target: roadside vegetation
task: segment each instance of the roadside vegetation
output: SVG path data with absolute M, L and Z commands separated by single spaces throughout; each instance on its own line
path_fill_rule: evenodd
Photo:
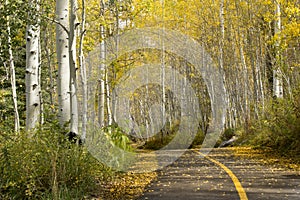
M 127 151 L 151 151 L 163 148 L 173 140 L 175 135 L 181 130 L 180 144 L 187 140 L 185 129 L 178 129 L 185 122 L 189 130 L 198 130 L 190 148 L 199 148 L 209 130 L 213 110 L 218 114 L 221 109 L 213 108 L 225 101 L 228 107 L 224 123 L 226 129 L 215 147 L 219 147 L 221 143 L 236 137 L 230 145 L 238 147 L 251 147 L 248 154 L 260 150 L 264 155 L 273 154 L 284 162 L 299 163 L 300 153 L 300 19 L 299 0 L 263 0 L 257 1 L 217 0 L 160 0 L 75 0 L 37 1 L 3 0 L 0 4 L 1 33 L 0 38 L 0 199 L 90 199 L 95 197 L 105 199 L 130 199 L 141 193 L 144 187 L 156 177 L 156 173 L 133 174 L 115 171 L 93 157 L 85 145 L 79 145 L 79 136 L 84 141 L 90 126 L 106 134 L 98 136 L 112 140 L 108 145 L 115 145 Z M 133 34 L 123 42 L 122 38 L 126 33 Z M 142 69 L 142 77 L 135 73 L 135 69 Z M 221 71 L 217 81 L 211 75 Z M 131 30 L 153 30 L 164 31 L 136 32 Z M 72 133 L 77 141 L 69 139 L 68 133 Z M 195 115 L 199 116 L 198 121 L 192 121 Z M 221 102 L 213 98 L 223 96 Z M 113 154 L 104 148 L 107 156 Z M 139 43 L 129 47 L 130 42 Z M 96 120 L 99 126 L 94 126 Z
M 274 99 L 267 103 L 263 114 L 257 119 L 252 121 L 248 128 L 247 132 L 243 129 L 235 131 L 240 137 L 236 144 L 249 145 L 255 148 L 260 149 L 268 149 L 267 153 L 268 152 L 273 151 L 278 155 L 293 158 L 297 160 L 300 164 L 300 100 L 299 91 L 293 92 L 293 98 L 289 100 L 285 99 Z
M 102 199 L 130 199 L 142 193 L 144 187 L 151 182 L 150 181 L 156 177 L 156 173 L 134 174 L 122 172 L 116 172 L 100 162 L 90 154 L 84 145 L 78 145 L 78 141 L 70 141 L 65 135 L 65 130 L 61 129 L 58 123 L 53 121 L 42 126 L 33 133 L 27 133 L 24 131 L 15 134 L 2 124 L 0 134 L 0 199 L 62 199 L 66 200 L 70 199 L 91 199 L 96 197 Z M 112 135 L 112 140 L 117 145 L 123 148 L 129 149 L 128 145 L 124 143 L 118 133 Z
M 38 130 L 29 138 L 28 133 L 22 131 L 18 134 L 4 131 L 1 131 L 0 138 L 1 142 L 0 147 L 0 171 L 1 175 L 0 182 L 0 199 L 81 199 L 85 196 L 94 193 L 98 186 L 100 181 L 112 175 L 112 171 L 100 163 L 89 154 L 86 149 L 71 142 L 64 136 L 63 131 L 58 125 L 49 124 L 42 127 Z

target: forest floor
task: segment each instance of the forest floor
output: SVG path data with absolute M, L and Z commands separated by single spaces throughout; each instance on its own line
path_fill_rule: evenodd
M 120 174 L 115 180 L 108 183 L 103 183 L 102 197 L 97 199 L 117 199 L 160 200 L 182 199 L 186 200 L 201 199 L 226 199 L 230 200 L 239 199 L 277 199 L 300 200 L 300 165 L 294 163 L 291 159 L 279 157 L 278 155 L 249 148 L 238 148 L 220 148 L 214 149 L 209 153 L 207 157 L 203 157 L 198 149 L 187 150 L 177 161 L 159 171 L 138 174 L 126 173 Z

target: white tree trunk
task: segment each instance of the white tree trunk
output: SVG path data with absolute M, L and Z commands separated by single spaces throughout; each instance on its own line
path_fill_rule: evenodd
M 282 80 L 283 82 L 281 71 L 280 69 L 274 69 L 273 72 L 273 92 L 274 97 L 281 98 L 283 98 L 283 90 L 282 83 L 283 85 Z
M 246 60 L 244 54 L 245 54 L 244 51 L 243 44 L 241 41 L 240 48 L 240 57 L 243 70 L 244 77 L 244 110 L 245 124 L 246 132 L 248 128 L 248 124 L 250 120 L 250 112 L 248 92 L 249 90 L 249 83 L 248 79 L 249 75 L 248 74 L 248 70 Z M 244 36 L 245 35 L 241 34 L 242 41 L 244 41 Z
M 82 7 L 81 28 L 80 35 L 79 54 L 79 64 L 81 80 L 82 90 L 82 120 L 81 139 L 83 141 L 85 141 L 86 137 L 87 115 L 87 105 L 88 101 L 87 92 L 88 91 L 87 86 L 87 78 L 86 69 L 85 60 L 83 52 L 83 44 L 85 33 L 85 0 L 82 0 Z
M 59 114 L 59 121 L 61 126 L 65 126 L 69 123 L 71 118 L 70 111 L 71 106 L 70 105 L 70 95 L 69 91 L 70 75 L 69 42 L 68 30 L 69 26 L 69 0 L 56 0 L 56 18 L 57 22 L 56 29 L 56 45 L 58 65 L 58 86 L 57 84 L 58 92 Z
M 69 85 L 70 89 L 70 108 L 71 114 L 70 127 L 70 131 L 76 134 L 78 134 L 78 112 L 77 91 L 77 82 L 76 73 L 77 69 L 76 54 L 76 29 L 78 25 L 76 19 L 77 21 L 76 13 L 78 9 L 77 2 L 77 0 L 70 0 L 70 9 L 71 7 L 70 14 L 70 20 L 69 41 L 69 45 L 70 73 L 70 81 Z
M 105 29 L 103 25 L 100 25 L 100 34 L 101 38 L 100 47 L 100 64 L 99 68 L 101 77 L 100 78 L 100 88 L 98 100 L 98 120 L 100 127 L 104 127 L 105 125 L 105 121 L 104 117 L 105 111 L 104 113 L 105 103 L 105 60 L 106 55 L 105 57 L 106 52 L 105 43 L 104 38 L 105 40 Z M 105 6 L 103 0 L 101 0 L 101 11 L 100 15 L 104 16 L 104 12 Z
M 283 80 L 282 73 L 280 68 L 281 62 L 281 54 L 279 49 L 280 47 L 280 41 L 276 41 L 275 48 L 276 48 L 275 63 L 275 67 L 273 70 L 273 95 L 278 98 L 283 98 Z M 276 0 L 275 2 L 276 6 L 275 17 L 276 15 L 275 32 L 275 36 L 280 33 L 281 29 L 281 9 L 280 5 L 279 0 Z
M 110 126 L 112 125 L 113 121 L 112 113 L 111 100 L 110 101 L 111 97 L 110 89 L 109 85 L 108 72 L 109 71 L 105 70 L 105 81 L 106 89 L 105 87 L 106 91 L 106 101 L 107 117 L 107 125 Z
M 10 67 L 11 85 L 12 91 L 13 103 L 15 114 L 15 132 L 19 132 L 20 128 L 19 116 L 17 100 L 16 84 L 15 71 L 14 60 L 12 48 L 11 43 L 11 36 L 10 23 L 10 19 L 8 15 L 7 17 L 7 26 L 8 40 L 8 44 L 9 62 Z M 6 4 L 8 3 L 7 0 L 6 0 Z
M 116 40 L 116 55 L 118 58 L 119 44 L 119 36 L 121 27 L 120 26 L 120 15 L 118 5 L 119 5 L 119 1 L 117 0 L 115 4 L 116 25 L 115 25 L 117 37 Z M 116 95 L 118 95 L 113 91 L 112 90 L 111 97 L 111 119 L 108 120 L 111 121 L 111 124 L 115 123 L 115 117 L 117 110 L 116 111 L 117 107 L 116 105 L 117 101 Z M 116 81 L 116 68 L 113 64 L 112 66 L 112 72 L 113 80 Z
M 220 3 L 220 11 L 219 15 L 220 21 L 220 27 L 221 37 L 219 46 L 220 50 L 220 54 L 219 63 L 221 69 L 223 70 L 224 65 L 223 62 L 224 62 L 223 57 L 224 42 L 225 36 L 225 21 L 224 17 L 225 13 L 224 12 L 224 0 L 221 0 Z
M 26 129 L 29 130 L 34 128 L 39 123 L 40 109 L 40 83 L 39 79 L 40 69 L 40 52 L 39 48 L 40 32 L 39 20 L 34 14 L 30 14 L 30 16 L 35 23 L 27 25 L 26 36 L 26 74 L 25 78 L 26 86 Z M 39 1 L 30 0 L 29 3 L 31 6 L 35 8 L 35 11 L 39 11 Z
M 44 108 L 43 101 L 42 88 L 41 90 L 42 84 L 41 86 L 42 82 L 42 78 L 41 61 L 42 54 L 41 45 L 41 37 L 40 35 L 39 40 L 38 46 L 40 58 L 39 63 L 40 68 L 39 69 L 38 81 L 40 84 L 39 101 L 40 99 L 40 109 L 39 122 L 42 126 L 44 123 Z
M 221 37 L 219 45 L 219 52 L 220 50 L 219 57 L 219 62 L 220 72 L 221 72 L 224 85 L 226 91 L 226 85 L 227 87 L 226 81 L 226 77 L 224 69 L 224 51 L 225 33 L 225 14 L 224 10 L 225 6 L 224 4 L 224 0 L 221 0 L 220 3 L 219 17 L 220 23 L 220 27 Z M 223 94 L 226 95 L 227 107 L 230 108 L 230 104 L 229 97 L 227 94 Z M 225 122 L 226 119 L 221 120 Z

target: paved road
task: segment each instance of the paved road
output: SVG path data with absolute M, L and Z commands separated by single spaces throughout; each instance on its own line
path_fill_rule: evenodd
M 220 199 L 231 200 L 239 199 L 260 200 L 285 200 L 300 200 L 300 177 L 299 172 L 287 171 L 274 166 L 268 166 L 250 159 L 244 159 L 234 156 L 232 150 L 228 149 L 215 149 L 209 154 L 209 158 L 205 158 L 201 156 L 193 150 L 189 150 L 173 164 L 165 168 L 159 172 L 158 179 L 149 185 L 145 193 L 138 199 L 141 200 L 194 200 L 194 199 L 201 200 L 216 200 Z

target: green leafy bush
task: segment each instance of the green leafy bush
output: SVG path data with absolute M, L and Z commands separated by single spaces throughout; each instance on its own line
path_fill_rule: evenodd
M 122 149 L 126 151 L 133 151 L 133 149 L 130 144 L 131 142 L 131 141 L 126 134 L 125 135 L 119 127 L 115 127 L 111 126 L 111 127 L 104 128 L 107 130 L 104 130 L 106 134 L 110 137 L 112 143 Z
M 263 117 L 259 120 L 254 123 L 251 129 L 250 139 L 249 143 L 257 147 L 269 147 L 277 151 L 282 154 L 287 154 L 300 155 L 300 116 L 300 99 L 299 95 L 295 94 L 293 100 L 280 99 L 274 100 L 268 103 Z
M 93 158 L 85 148 L 84 146 L 79 146 L 68 141 L 59 127 L 55 123 L 54 125 L 44 126 L 42 130 L 37 130 L 30 138 L 28 133 L 22 132 L 18 134 L 5 132 L 1 132 L 0 137 L 0 172 L 1 176 L 0 181 L 0 199 L 81 199 L 97 189 L 97 183 L 111 172 L 110 170 Z
M 203 132 L 200 130 L 199 129 L 191 145 L 191 148 L 196 147 L 202 144 L 204 140 L 205 136 Z
M 231 139 L 235 134 L 235 130 L 232 128 L 229 128 L 225 129 L 225 130 L 221 137 L 221 140 L 224 141 Z
M 158 134 L 153 137 L 152 137 L 147 141 L 146 142 L 143 146 L 144 149 L 154 150 L 158 150 L 164 147 L 172 141 L 172 140 L 175 136 L 173 133 L 172 135 L 170 134 L 162 136 L 161 137 L 161 133 L 159 134 Z

